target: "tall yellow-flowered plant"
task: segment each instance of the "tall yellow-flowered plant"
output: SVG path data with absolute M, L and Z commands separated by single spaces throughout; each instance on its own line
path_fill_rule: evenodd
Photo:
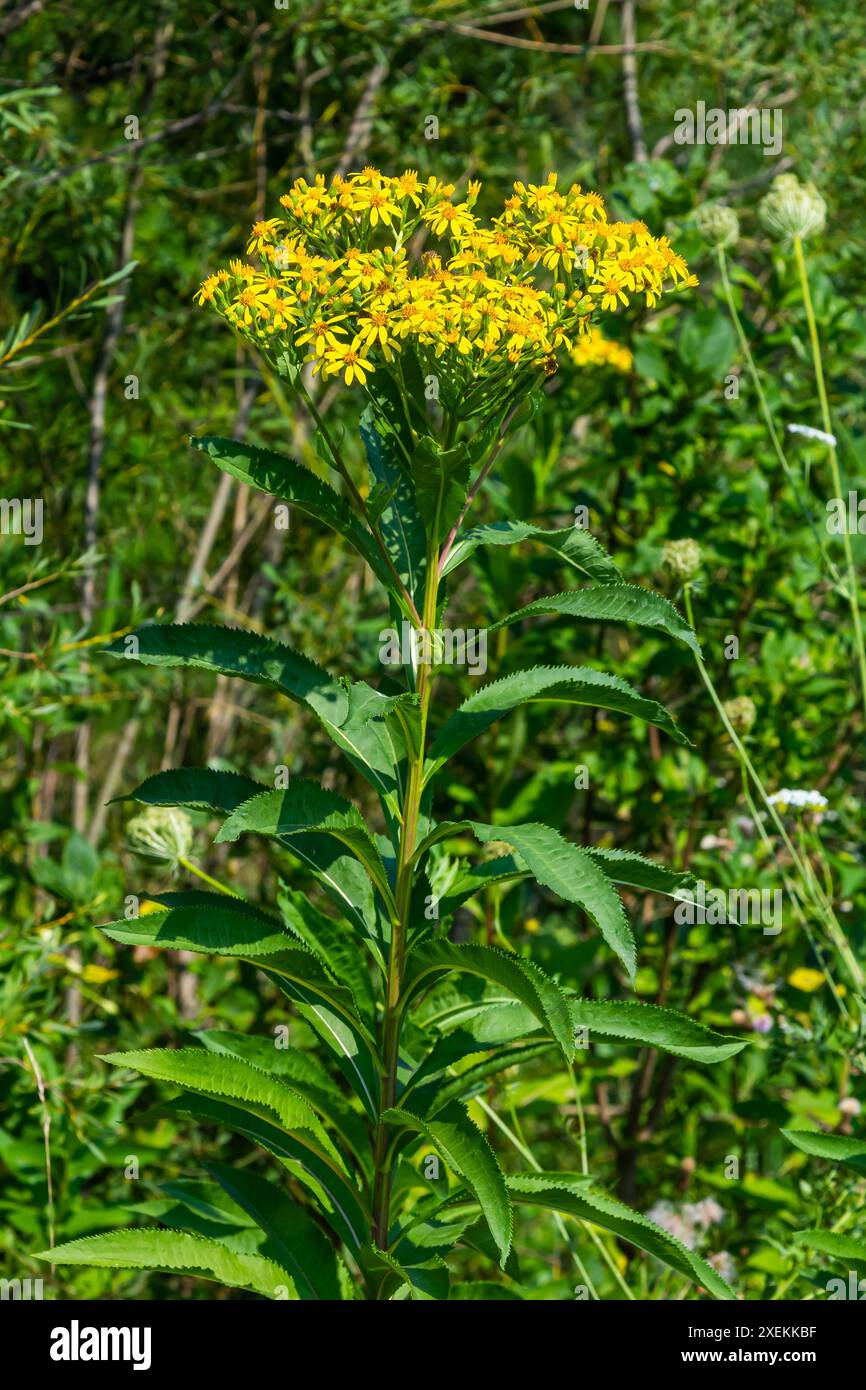
M 466 1106 L 501 1072 L 550 1049 L 573 1065 L 576 1028 L 718 1062 L 744 1045 L 654 1006 L 577 998 L 517 949 L 451 940 L 455 911 L 482 894 L 532 880 L 594 922 L 623 985 L 635 977 L 638 950 L 616 886 L 679 894 L 689 880 L 629 849 L 585 848 L 543 823 L 508 825 L 448 819 L 453 756 L 528 701 L 585 704 L 652 723 L 678 742 L 686 741 L 668 710 L 612 673 L 576 664 L 515 669 L 512 643 L 507 671 L 445 715 L 433 695 L 461 658 L 446 617 L 450 576 L 482 546 L 544 545 L 581 587 L 550 594 L 496 620 L 497 629 L 547 613 L 581 623 L 632 624 L 697 649 L 692 629 L 664 597 L 629 583 L 590 532 L 575 525 L 556 530 L 513 518 L 467 529 L 464 520 L 510 431 L 541 402 L 543 383 L 559 363 L 628 365 L 627 348 L 604 343 L 592 319 L 692 282 L 681 256 L 639 223 L 609 222 L 598 194 L 520 183 L 489 226 L 476 217 L 477 184 L 458 202 L 452 186 L 408 172 L 392 178 L 368 168 L 350 177 L 297 182 L 282 200 L 283 215 L 254 225 L 248 254 L 206 280 L 198 295 L 268 358 L 317 418 L 322 457 L 343 485 L 275 451 L 212 436 L 191 441 L 229 475 L 292 505 L 360 553 L 412 640 L 381 660 L 406 686 L 333 676 L 305 654 L 257 632 L 199 624 L 153 624 L 124 635 L 109 650 L 159 668 L 191 666 L 246 680 L 299 704 L 319 724 L 378 807 L 369 826 L 359 806 L 309 777 L 270 787 L 239 773 L 212 768 L 163 770 L 129 795 L 150 807 L 197 807 L 222 816 L 217 842 L 264 835 L 286 880 L 265 911 L 208 877 L 213 892 L 162 894 L 142 916 L 103 928 L 114 941 L 236 957 L 264 972 L 309 1026 L 332 1070 L 295 1046 L 275 1051 L 272 1037 L 221 1030 L 197 1035 L 203 1046 L 121 1054 L 101 1059 L 182 1088 L 177 1110 L 263 1149 L 268 1167 L 209 1161 L 206 1174 L 249 1219 L 241 1241 L 212 1222 L 110 1232 L 42 1252 L 47 1260 L 195 1273 L 272 1297 L 449 1298 L 463 1245 L 510 1272 L 516 1208 L 541 1203 L 616 1233 L 722 1299 L 734 1293 L 710 1265 L 649 1220 L 596 1188 L 582 1173 L 506 1172 Z M 358 387 L 367 400 L 358 425 L 369 465 L 366 485 L 321 416 L 305 379 L 311 373 Z M 423 1160 L 432 1148 L 444 1166 L 436 1178 Z
M 516 183 L 499 216 L 486 224 L 475 213 L 481 185 L 470 182 L 465 199 L 455 200 L 455 186 L 433 178 L 422 181 L 413 170 L 392 178 L 370 167 L 346 177 L 299 179 L 280 200 L 284 215 L 254 224 L 247 250 L 260 264 L 237 260 L 203 281 L 198 302 L 212 305 L 256 347 L 297 365 L 311 361 L 314 372 L 364 385 L 372 373 L 385 371 L 400 380 L 404 353 L 413 352 L 425 375 L 438 375 L 446 365 L 452 405 L 464 420 L 478 415 L 504 386 L 517 395 L 531 377 L 554 374 L 559 359 L 588 337 L 593 317 L 621 310 L 635 300 L 651 309 L 667 289 L 697 283 L 666 237 L 654 237 L 642 222 L 608 221 L 602 197 L 575 184 L 561 193 L 554 173 L 541 185 Z M 604 358 L 584 350 L 583 361 Z

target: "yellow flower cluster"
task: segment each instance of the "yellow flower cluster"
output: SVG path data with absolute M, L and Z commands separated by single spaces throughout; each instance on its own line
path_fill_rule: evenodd
M 591 327 L 589 331 L 579 337 L 572 350 L 570 356 L 573 363 L 580 367 L 610 366 L 623 373 L 629 372 L 633 364 L 633 355 L 629 348 L 622 344 L 605 338 L 597 329 Z
M 212 305 L 239 331 L 269 353 L 288 353 L 291 362 L 313 361 L 315 371 L 361 383 L 382 364 L 399 374 L 401 353 L 411 347 L 424 371 L 437 372 L 437 361 L 447 354 L 451 376 L 470 384 L 527 371 L 552 374 L 559 354 L 572 352 L 597 309 L 614 312 L 636 296 L 652 307 L 665 289 L 698 283 L 666 238 L 654 238 L 642 222 L 608 221 L 601 197 L 576 185 L 560 193 L 554 173 L 541 185 L 516 183 L 501 215 L 484 225 L 473 212 L 481 186 L 470 182 L 465 200 L 455 200 L 455 186 L 408 171 L 394 178 L 369 167 L 347 177 L 299 179 L 280 200 L 285 215 L 254 224 L 246 253 L 258 256 L 259 267 L 238 259 L 203 282 L 197 302 Z M 617 351 L 612 345 L 583 350 L 613 361 Z M 426 245 L 430 237 L 445 243 L 435 250 Z

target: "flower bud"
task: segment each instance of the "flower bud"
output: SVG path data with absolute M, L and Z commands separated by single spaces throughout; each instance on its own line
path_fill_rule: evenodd
M 674 577 L 683 581 L 691 578 L 702 565 L 702 552 L 697 542 L 690 538 L 677 540 L 669 540 L 665 542 L 662 554 L 662 566 Z
M 173 807 L 150 807 L 128 821 L 127 833 L 131 847 L 138 852 L 157 859 L 168 861 L 176 865 L 179 860 L 188 856 L 193 843 L 193 828 L 191 820 L 185 812 Z
M 766 229 L 773 235 L 786 242 L 798 237 L 803 239 L 823 229 L 826 221 L 826 203 L 812 183 L 800 183 L 794 174 L 781 174 L 773 180 L 771 190 L 759 204 L 759 215 Z
M 735 211 L 725 205 L 708 203 L 696 208 L 694 215 L 696 224 L 701 235 L 713 246 L 724 249 L 735 244 L 739 238 L 739 221 Z

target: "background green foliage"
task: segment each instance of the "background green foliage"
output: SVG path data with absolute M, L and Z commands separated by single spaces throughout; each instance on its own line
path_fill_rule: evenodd
M 99 807 L 163 763 L 240 768 L 269 782 L 275 765 L 318 771 L 362 805 L 366 799 L 307 718 L 274 696 L 241 694 L 202 674 L 157 674 L 149 684 L 94 650 L 135 622 L 185 615 L 278 634 L 346 675 L 370 677 L 381 621 L 356 558 L 296 513 L 288 534 L 274 529 L 267 506 L 233 486 L 214 515 L 219 480 L 185 436 L 236 433 L 322 469 L 307 418 L 191 300 L 199 279 L 237 246 L 295 176 L 365 164 L 484 182 L 480 210 L 496 206 L 514 178 L 534 180 L 551 169 L 603 192 L 613 212 L 669 233 L 703 283 L 653 314 L 625 312 L 613 327 L 634 354 L 633 371 L 564 372 L 550 384 L 548 405 L 511 445 L 482 504 L 486 521 L 508 513 L 545 526 L 567 526 L 581 503 L 627 577 L 677 589 L 659 567 L 664 540 L 694 536 L 704 553 L 693 601 L 706 659 L 722 698 L 749 695 L 758 713 L 746 745 L 767 786 L 818 787 L 831 804 L 819 831 L 835 906 L 861 962 L 866 885 L 862 847 L 863 729 L 847 606 L 827 581 L 816 545 L 770 447 L 694 207 L 720 197 L 740 212 L 741 240 L 729 253 L 735 296 L 777 422 L 821 424 L 794 261 L 761 230 L 756 205 L 780 170 L 815 181 L 828 203 L 827 228 L 806 249 L 846 487 L 866 482 L 864 414 L 862 10 L 852 4 L 644 4 L 636 11 L 639 130 L 628 120 L 622 47 L 626 4 L 495 5 L 352 3 L 98 6 L 82 2 L 0 10 L 0 445 L 3 496 L 45 499 L 43 545 L 0 536 L 0 1018 L 0 1204 L 5 1275 L 39 1274 L 26 1251 L 87 1233 L 155 1212 L 166 1184 L 198 1172 L 195 1132 L 143 1110 L 160 1092 L 94 1060 L 99 1052 L 178 1044 L 204 1024 L 269 1035 L 285 1016 L 275 990 L 249 968 L 113 948 L 94 928 L 120 912 L 126 895 L 170 888 L 169 868 L 131 853 L 125 832 L 128 806 Z M 723 1210 L 701 1249 L 731 1252 L 746 1296 L 822 1297 L 832 1266 L 791 1239 L 804 1226 L 858 1232 L 863 1180 L 785 1143 L 781 1127 L 860 1132 L 839 1099 L 866 1099 L 857 1046 L 826 985 L 809 994 L 788 983 L 793 970 L 818 963 L 790 915 L 779 938 L 749 927 L 677 926 L 662 898 L 630 901 L 639 948 L 638 994 L 726 1030 L 736 1009 L 773 1022 L 741 1055 L 710 1069 L 634 1047 L 595 1043 L 577 1067 L 595 1174 L 640 1210 L 716 1197 Z M 531 662 L 602 662 L 674 711 L 694 747 L 682 748 L 635 721 L 578 712 L 520 711 L 464 754 L 447 790 L 456 814 L 504 823 L 545 819 L 589 844 L 627 845 L 722 886 L 782 886 L 743 803 L 739 764 L 688 655 L 632 633 L 543 625 L 491 638 L 490 679 Z M 587 925 L 556 901 L 518 884 L 463 919 L 463 936 L 527 951 L 585 997 L 618 996 L 624 983 Z M 546 1058 L 488 1096 L 545 1169 L 578 1166 L 569 1077 Z M 458 573 L 451 598 L 468 624 L 479 627 L 543 593 L 519 548 L 488 549 Z M 753 104 L 784 110 L 784 151 L 673 144 L 674 111 L 700 101 L 727 109 Z M 522 1228 L 521 1286 L 530 1298 L 571 1298 L 576 1272 L 556 1225 L 540 1218 Z M 215 1296 L 211 1287 L 155 1276 L 58 1269 L 50 1284 L 60 1296 Z M 274 899 L 275 879 L 263 851 L 248 844 L 211 847 L 202 832 L 196 862 Z M 831 490 L 822 447 L 788 435 L 787 450 L 819 529 Z M 677 1281 L 651 1261 L 611 1247 L 637 1297 L 666 1297 Z M 330 416 L 357 450 L 351 393 L 324 392 Z M 601 1297 L 622 1292 L 590 1242 L 582 1256 Z M 506 1168 L 516 1155 L 493 1126 L 487 1134 Z M 557 560 L 534 557 L 533 574 L 558 574 Z M 724 660 L 726 635 L 739 635 L 739 660 Z M 294 1041 L 315 1044 L 300 1020 L 291 1020 Z M 589 790 L 574 788 L 577 766 L 589 769 Z M 195 567 L 210 520 L 213 544 Z M 142 1179 L 123 1176 L 135 1155 Z

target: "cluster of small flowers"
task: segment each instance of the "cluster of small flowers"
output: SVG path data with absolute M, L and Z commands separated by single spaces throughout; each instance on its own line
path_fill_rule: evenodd
M 470 377 L 513 374 L 515 367 L 552 374 L 559 353 L 571 351 L 597 308 L 613 312 L 637 295 L 651 308 L 666 289 L 698 283 L 665 237 L 654 238 L 642 222 L 608 221 L 601 196 L 574 185 L 560 193 L 554 173 L 541 185 L 517 183 L 500 216 L 483 226 L 473 211 L 481 186 L 471 182 L 464 201 L 454 201 L 455 187 L 432 177 L 424 182 L 411 169 L 394 178 L 367 167 L 347 177 L 299 179 L 280 200 L 285 215 L 255 223 L 246 252 L 259 256 L 260 270 L 240 259 L 206 278 L 197 294 L 198 303 L 213 305 L 238 331 L 267 351 L 288 351 L 291 361 L 312 360 L 315 371 L 361 383 L 380 365 L 393 363 L 410 343 L 431 372 L 444 353 Z M 406 247 L 429 234 L 448 243 L 441 251 L 425 251 L 416 267 Z
M 606 338 L 595 328 L 590 328 L 589 331 L 579 336 L 570 354 L 571 360 L 577 367 L 609 366 L 623 373 L 629 372 L 633 364 L 633 355 L 630 349 L 622 344 Z
M 679 1206 L 666 1200 L 659 1201 L 646 1213 L 647 1217 L 691 1250 L 695 1250 L 703 1243 L 710 1228 L 724 1220 L 724 1210 L 714 1198 L 709 1197 L 695 1203 L 686 1203 Z
M 778 808 L 784 813 L 790 810 L 801 811 L 822 812 L 828 805 L 828 801 L 821 793 L 815 790 L 808 790 L 783 788 L 768 798 L 770 804 Z

